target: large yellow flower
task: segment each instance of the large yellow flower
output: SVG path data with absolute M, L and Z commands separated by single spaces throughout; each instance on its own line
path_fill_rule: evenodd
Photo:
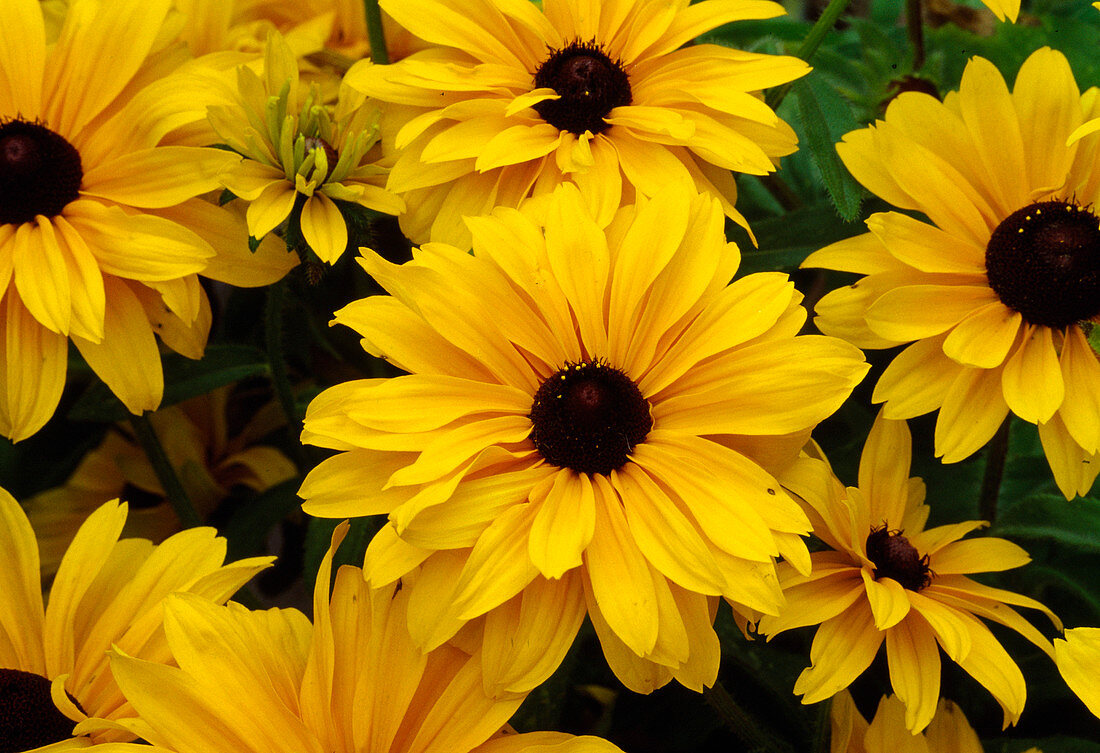
M 113 647 L 158 663 L 170 660 L 162 629 L 164 598 L 172 592 L 186 592 L 199 600 L 221 604 L 273 559 L 254 558 L 223 566 L 227 543 L 210 528 L 195 528 L 176 534 L 157 547 L 142 539 L 118 539 L 127 515 L 127 506 L 114 501 L 100 506 L 81 527 L 63 559 L 44 608 L 37 549 L 33 530 L 16 500 L 0 488 L 0 720 L 0 750 L 20 751 L 60 742 L 59 748 L 81 748 L 94 744 L 134 738 L 104 722 L 88 722 L 87 717 L 110 720 L 132 715 L 109 669 L 107 651 Z
M 401 150 L 387 186 L 406 197 L 409 210 L 400 221 L 413 242 L 440 241 L 469 248 L 470 236 L 461 218 L 488 213 L 495 206 L 516 206 L 529 195 L 545 195 L 563 181 L 574 181 L 605 225 L 621 203 L 632 203 L 636 195 L 651 196 L 667 183 L 678 182 L 718 196 L 727 215 L 747 228 L 744 218 L 734 208 L 737 190 L 729 170 L 761 175 L 773 171 L 778 158 L 796 150 L 796 135 L 759 97 L 760 90 L 796 79 L 810 70 L 797 58 L 750 53 L 711 44 L 683 46 L 701 34 L 729 22 L 783 15 L 781 5 L 765 0 L 710 0 L 690 5 L 687 0 L 604 0 L 546 0 L 541 8 L 525 0 L 398 0 L 381 4 L 401 24 L 434 46 L 387 67 L 362 62 L 348 72 L 345 82 L 375 98 L 398 105 L 388 112 L 383 135 Z
M 897 212 L 877 213 L 867 220 L 870 233 L 836 243 L 810 256 L 804 264 L 869 275 L 854 285 L 830 293 L 817 305 L 819 328 L 866 348 L 883 348 L 916 341 L 897 356 L 879 380 L 873 395 L 892 419 L 908 418 L 939 409 L 935 436 L 936 452 L 946 463 L 962 460 L 986 444 L 1010 412 L 1036 425 L 1057 484 L 1067 498 L 1087 492 L 1100 469 L 1100 363 L 1086 336 L 1100 319 L 1100 223 L 1092 205 L 1100 198 L 1100 139 L 1085 139 L 1066 147 L 1067 137 L 1088 117 L 1100 116 L 1100 99 L 1093 90 L 1081 95 L 1065 57 L 1047 47 L 1032 54 L 1021 68 L 1011 94 L 993 63 L 976 57 L 966 67 L 959 92 L 947 95 L 943 104 L 926 94 L 904 93 L 889 106 L 884 121 L 845 136 L 837 151 L 853 175 L 873 192 L 901 209 L 922 211 L 928 221 Z
M 602 739 L 547 732 L 515 735 L 490 741 L 524 700 L 520 693 L 496 700 L 485 695 L 481 679 L 482 657 L 447 645 L 425 656 L 412 642 L 405 623 L 410 594 L 401 584 L 371 591 L 358 567 L 340 567 L 329 597 L 332 556 L 349 526 L 339 526 L 318 575 L 313 601 L 314 624 L 294 609 L 252 612 L 233 604 L 221 607 L 188 595 L 175 596 L 165 605 L 167 641 L 178 667 L 131 658 L 121 649 L 110 665 L 139 718 L 123 719 L 123 725 L 161 749 L 187 753 L 520 753 L 552 750 L 564 753 L 622 753 Z
M 739 263 L 739 251 L 724 239 L 719 201 L 676 187 L 620 211 L 604 234 L 575 187 L 564 184 L 553 197 L 545 229 L 517 210 L 499 208 L 492 217 L 470 219 L 475 256 L 444 244 L 426 244 L 402 267 L 366 250 L 361 263 L 392 296 L 367 297 L 337 312 L 336 320 L 361 332 L 365 348 L 413 374 L 347 383 L 326 390 L 309 406 L 303 441 L 343 451 L 311 471 L 301 490 L 307 513 L 330 517 L 389 513 L 390 522 L 373 541 L 364 567 L 372 584 L 384 587 L 423 562 L 410 604 L 410 626 L 418 643 L 430 649 L 448 639 L 466 622 L 485 615 L 486 683 L 496 690 L 528 690 L 555 670 L 588 611 L 612 667 L 628 687 L 646 692 L 675 678 L 698 690 L 714 681 L 720 652 L 712 624 L 718 596 L 774 614 L 780 603 L 772 561 L 781 554 L 804 567 L 809 559 L 800 535 L 810 530 L 805 517 L 768 471 L 791 461 L 813 427 L 838 407 L 867 370 L 858 349 L 831 337 L 795 337 L 806 316 L 792 285 L 783 273 L 752 275 L 727 286 Z
M 238 98 L 232 106 L 210 106 L 209 121 L 222 140 L 246 159 L 228 167 L 220 177 L 222 184 L 237 196 L 249 202 L 246 218 L 251 236 L 262 239 L 298 209 L 302 237 L 322 261 L 334 263 L 349 244 L 345 220 L 334 199 L 393 214 L 403 211 L 404 203 L 382 187 L 387 177 L 384 169 L 373 162 L 372 148 L 377 142 L 377 108 L 365 101 L 363 96 L 343 86 L 335 109 L 324 104 L 319 85 L 300 88 L 298 62 L 286 41 L 275 31 L 267 39 L 262 79 L 247 66 L 238 67 Z
M 1100 678 L 1097 674 L 1097 668 L 1100 664 L 1100 628 L 1085 627 L 1066 630 L 1063 639 L 1056 639 L 1054 643 L 1056 663 L 1059 670 L 1071 690 L 1078 695 L 1093 714 L 1100 718 Z
M 261 443 L 262 438 L 286 422 L 276 404 L 270 402 L 231 437 L 226 413 L 231 404 L 228 387 L 152 413 L 149 418 L 194 507 L 204 520 L 238 485 L 260 492 L 297 475 L 294 463 L 278 449 Z M 124 534 L 149 539 L 155 543 L 180 530 L 180 524 L 143 449 L 135 442 L 129 423 L 120 423 L 107 432 L 101 443 L 84 457 L 64 486 L 50 489 L 23 501 L 38 540 L 43 577 L 52 576 L 80 523 L 105 501 L 120 498 L 132 504 Z
M 890 678 L 895 693 L 905 707 L 905 725 L 913 734 L 924 729 L 933 717 L 939 696 L 941 659 L 937 647 L 991 692 L 1004 710 L 1005 725 L 1018 721 L 1026 699 L 1026 685 L 1019 669 L 979 616 L 1015 629 L 1053 658 L 1052 644 L 1008 605 L 1042 609 L 1060 629 L 1061 623 L 1045 606 L 1030 598 L 975 582 L 967 574 L 1007 570 L 1030 562 L 1027 552 L 1007 540 L 994 538 L 960 539 L 966 534 L 987 524 L 981 520 L 923 529 L 929 513 L 921 479 L 909 477 L 911 442 L 906 423 L 887 420 L 879 415 L 861 456 L 858 487 L 842 488 L 824 460 L 803 457 L 781 476 L 784 484 L 805 500 L 816 534 L 833 550 L 812 553 L 813 571 L 807 576 L 782 563 L 778 574 L 788 603 L 777 617 L 764 616 L 758 628 L 770 638 L 792 628 L 820 624 L 811 647 L 811 666 L 801 673 L 794 688 L 807 705 L 831 697 L 865 671 L 885 641 Z
M 109 3 L 77 0 L 71 4 L 56 42 L 47 45 L 42 9 L 36 0 L 0 2 L 0 28 L 5 29 L 0 47 L 0 332 L 0 433 L 19 441 L 38 430 L 53 413 L 65 382 L 68 340 L 133 413 L 157 407 L 164 387 L 154 329 L 166 345 L 193 358 L 202 355 L 211 315 L 196 273 L 211 273 L 216 251 L 246 238 L 241 224 L 225 211 L 194 197 L 217 187 L 216 174 L 239 158 L 224 151 L 160 143 L 165 129 L 149 105 L 147 83 L 171 69 L 172 55 L 153 55 L 171 0 L 121 0 Z M 247 273 L 222 266 L 216 274 L 222 279 L 248 277 Z

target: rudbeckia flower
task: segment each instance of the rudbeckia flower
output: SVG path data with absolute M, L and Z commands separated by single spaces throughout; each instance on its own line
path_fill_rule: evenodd
M 468 249 L 471 238 L 461 218 L 488 213 L 495 206 L 516 206 L 528 196 L 549 194 L 561 181 L 578 185 L 603 226 L 621 205 L 655 193 L 664 185 L 677 182 L 718 197 L 727 215 L 747 228 L 746 220 L 734 209 L 737 190 L 729 170 L 759 175 L 774 171 L 778 158 L 796 151 L 795 133 L 762 100 L 759 91 L 804 76 L 810 68 L 798 58 L 749 53 L 712 44 L 685 45 L 696 37 L 729 22 L 782 16 L 782 6 L 766 0 L 707 0 L 695 4 L 646 0 L 547 0 L 539 7 L 525 0 L 398 0 L 381 5 L 399 23 L 434 46 L 387 67 L 361 62 L 349 71 L 344 81 L 375 99 L 395 104 L 387 113 L 384 137 L 401 150 L 387 186 L 405 197 L 409 211 L 400 218 L 404 231 L 414 242 L 441 241 Z
M 1044 605 L 1028 597 L 978 583 L 967 575 L 1011 569 L 1031 561 L 1026 552 L 1008 540 L 987 537 L 961 541 L 965 534 L 988 525 L 980 520 L 924 529 L 930 508 L 923 504 L 924 486 L 920 478 L 909 478 L 911 440 L 907 425 L 878 416 L 860 460 L 858 486 L 843 488 L 823 460 L 803 457 L 782 475 L 782 482 L 805 501 L 816 535 L 833 550 L 812 553 L 813 568 L 809 576 L 781 563 L 778 576 L 788 603 L 777 617 L 764 616 L 758 629 L 770 638 L 792 628 L 820 624 L 811 647 L 811 664 L 797 679 L 794 690 L 807 705 L 833 696 L 866 670 L 885 641 L 891 683 L 905 710 L 905 727 L 913 733 L 923 730 L 934 716 L 939 695 L 941 662 L 939 649 L 987 689 L 1003 707 L 1005 726 L 1018 720 L 1026 699 L 1026 686 L 1020 670 L 979 616 L 1017 631 L 1053 658 L 1052 644 L 1008 605 L 1042 610 L 1059 629 L 1062 623 Z
M 1087 627 L 1065 630 L 1064 639 L 1055 639 L 1054 646 L 1056 663 L 1060 673 L 1072 691 L 1078 695 L 1093 714 L 1100 718 L 1100 678 L 1097 674 L 1097 668 L 1100 664 L 1100 628 L 1091 628 Z
M 83 748 L 96 744 L 133 739 L 133 735 L 114 727 L 110 720 L 132 715 L 110 671 L 107 651 L 113 647 L 151 661 L 162 662 L 170 660 L 162 628 L 164 598 L 172 592 L 186 592 L 195 599 L 211 604 L 224 602 L 258 572 L 268 566 L 273 558 L 252 558 L 223 566 L 227 543 L 210 528 L 194 528 L 174 535 L 158 546 L 142 539 L 118 539 L 127 517 L 127 504 L 113 501 L 100 506 L 81 527 L 65 555 L 50 588 L 44 609 L 35 534 L 17 502 L 5 490 L 0 490 L 0 751 L 22 751 L 49 745 L 54 749 Z
M 370 161 L 368 154 L 377 141 L 377 109 L 367 104 L 362 96 L 343 86 L 335 110 L 324 104 L 319 86 L 300 87 L 298 65 L 294 54 L 281 35 L 272 32 L 267 41 L 262 78 L 247 66 L 238 67 L 238 101 L 232 106 L 210 106 L 209 121 L 223 142 L 246 158 L 228 168 L 219 178 L 226 188 L 249 203 L 246 218 L 252 238 L 262 238 L 299 210 L 301 236 L 322 261 L 333 263 L 341 256 L 349 240 L 345 220 L 334 199 L 393 214 L 404 210 L 402 201 L 381 187 L 386 178 L 384 169 Z
M 846 135 L 837 149 L 846 166 L 865 187 L 901 209 L 921 211 L 927 220 L 898 212 L 876 213 L 867 220 L 868 233 L 833 244 L 811 255 L 803 264 L 868 275 L 854 284 L 827 294 L 817 306 L 819 328 L 868 349 L 908 344 L 880 377 L 873 395 L 891 419 L 906 419 L 939 409 L 935 433 L 936 454 L 946 462 L 962 461 L 987 443 L 1010 413 L 1036 425 L 1057 485 L 1068 499 L 1088 491 L 1100 469 L 1100 364 L 1087 336 L 1100 318 L 1100 223 L 1093 204 L 1100 196 L 1100 138 L 1066 145 L 1067 137 L 1087 118 L 1100 115 L 1100 100 L 1090 94 L 1081 95 L 1064 55 L 1046 47 L 1032 54 L 1022 66 L 1011 93 L 993 63 L 976 57 L 965 67 L 960 89 L 940 102 L 926 94 L 903 93 L 888 107 L 884 121 Z
M 276 403 L 269 402 L 231 436 L 227 411 L 238 404 L 231 399 L 228 387 L 209 393 L 148 415 L 173 467 L 180 470 L 180 480 L 200 517 L 207 516 L 240 485 L 259 493 L 298 474 L 293 462 L 277 448 L 261 443 L 263 438 L 286 422 Z M 63 486 L 49 489 L 23 501 L 26 512 L 38 539 L 43 577 L 52 576 L 80 523 L 105 501 L 120 498 L 132 505 L 124 534 L 158 542 L 180 529 L 180 523 L 143 449 L 133 437 L 131 425 L 127 422 L 115 425 L 96 448 L 89 452 Z
M 368 549 L 365 572 L 376 588 L 392 583 L 422 563 L 410 600 L 409 625 L 418 644 L 430 650 L 484 614 L 486 682 L 493 692 L 530 689 L 552 674 L 588 612 L 613 670 L 629 688 L 647 692 L 675 677 L 695 690 L 714 683 L 720 652 L 712 624 L 719 597 L 775 614 L 782 598 L 775 582 L 774 559 L 782 555 L 805 567 L 807 520 L 768 470 L 793 461 L 812 428 L 839 407 L 867 370 L 859 350 L 832 337 L 795 336 L 807 316 L 786 274 L 754 274 L 727 286 L 739 263 L 738 248 L 725 242 L 718 200 L 673 186 L 650 201 L 621 209 L 606 233 L 587 212 L 580 191 L 566 183 L 554 195 L 545 229 L 516 209 L 498 209 L 492 217 L 470 219 L 474 255 L 444 244 L 425 244 L 401 267 L 366 249 L 360 263 L 391 295 L 358 300 L 336 313 L 335 321 L 358 330 L 368 351 L 412 373 L 403 377 L 348 382 L 323 391 L 309 406 L 302 441 L 342 451 L 313 469 L 300 489 L 308 514 L 330 517 L 387 513 L 391 518 Z
M 217 188 L 217 174 L 239 158 L 225 151 L 161 143 L 166 127 L 150 102 L 150 77 L 166 72 L 171 56 L 154 55 L 171 0 L 73 1 L 55 43 L 47 44 L 42 8 L 36 0 L 11 0 L 0 3 L 0 28 L 6 30 L 0 48 L 0 333 L 0 433 L 18 441 L 36 432 L 53 414 L 64 386 L 69 342 L 133 413 L 157 408 L 164 388 L 155 330 L 167 346 L 190 357 L 201 357 L 210 324 L 210 309 L 196 272 L 238 282 L 250 273 L 213 264 L 225 245 L 241 244 L 247 236 L 231 214 L 194 197 Z
M 349 526 L 338 526 L 317 578 L 313 602 L 314 624 L 294 608 L 252 612 L 234 604 L 222 607 L 184 593 L 171 598 L 165 606 L 165 633 L 177 667 L 131 658 L 121 646 L 110 664 L 137 716 L 121 723 L 157 747 L 150 749 L 192 753 L 531 753 L 550 749 L 564 753 L 621 753 L 617 747 L 598 738 L 539 732 L 491 739 L 523 702 L 522 694 L 493 700 L 481 689 L 481 657 L 447 645 L 426 656 L 413 644 L 405 624 L 410 594 L 399 584 L 376 590 L 369 589 L 358 567 L 340 567 L 329 597 L 332 557 Z
M 830 713 L 831 727 L 831 753 L 984 753 L 980 739 L 957 705 L 946 699 L 941 699 L 937 705 L 935 715 L 923 734 L 914 735 L 905 727 L 906 707 L 896 696 L 882 697 L 869 725 L 856 707 L 849 693 L 845 690 L 835 695 Z M 1025 753 L 1041 753 L 1037 748 L 1031 748 Z

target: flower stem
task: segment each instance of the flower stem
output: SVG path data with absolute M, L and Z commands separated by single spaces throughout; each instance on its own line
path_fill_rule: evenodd
M 283 311 L 285 300 L 287 281 L 285 277 L 268 288 L 265 306 L 265 347 L 269 366 L 272 385 L 287 421 L 287 430 L 294 461 L 300 472 L 304 471 L 308 465 L 300 438 L 302 430 L 302 421 L 299 415 L 293 388 L 290 381 L 282 346 Z
M 922 0 L 906 0 L 906 19 L 908 40 L 914 51 L 914 57 L 912 67 L 914 72 L 923 66 L 925 59 L 925 51 L 923 33 L 922 8 Z
M 849 5 L 850 0 L 830 0 L 827 6 L 815 23 L 795 54 L 804 61 L 809 62 L 826 36 Z M 786 96 L 792 85 L 792 81 L 770 91 L 766 97 L 766 103 L 774 110 Z
M 183 528 L 198 527 L 202 522 L 163 447 L 147 414 L 131 417 L 131 424 L 136 436 Z
M 1011 413 L 1002 424 L 988 446 L 986 462 L 979 499 L 980 518 L 987 521 L 992 525 L 996 521 L 998 505 L 998 498 L 1007 456 L 1011 418 Z
M 721 715 L 727 726 L 744 744 L 746 753 L 793 753 L 792 749 L 785 741 L 779 740 L 762 728 L 739 706 L 720 681 L 716 680 L 713 686 L 704 689 L 703 694 L 707 702 Z
M 370 47 L 371 60 L 376 64 L 386 64 L 390 62 L 383 32 L 381 12 L 378 0 L 364 0 L 366 22 Z

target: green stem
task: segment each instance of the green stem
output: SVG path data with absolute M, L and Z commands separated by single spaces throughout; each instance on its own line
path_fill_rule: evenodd
M 999 492 L 1006 463 L 1009 440 L 1009 433 L 1011 418 L 1011 413 L 1001 425 L 988 447 L 979 501 L 980 518 L 992 524 L 996 522 Z
M 195 509 L 189 496 L 182 484 L 163 447 L 147 414 L 131 417 L 131 424 L 136 436 L 183 528 L 189 528 L 202 525 L 202 521 Z
M 923 66 L 925 59 L 925 51 L 923 33 L 922 6 L 922 0 L 906 0 L 906 13 L 907 37 L 914 51 L 913 70 L 917 71 Z
M 779 740 L 762 728 L 739 706 L 720 681 L 716 680 L 712 687 L 704 689 L 703 694 L 706 701 L 721 715 L 727 726 L 744 744 L 746 753 L 792 753 L 791 747 L 783 741 Z
M 265 307 L 265 345 L 272 385 L 287 421 L 286 425 L 294 460 L 300 472 L 304 472 L 308 465 L 300 438 L 302 431 L 302 420 L 298 413 L 296 400 L 290 380 L 282 346 L 283 311 L 287 284 L 286 277 L 269 287 Z
M 364 0 L 366 22 L 370 47 L 371 59 L 375 64 L 386 64 L 390 62 L 383 31 L 381 11 L 377 0 Z
M 809 62 L 826 36 L 849 5 L 850 0 L 831 0 L 822 14 L 815 23 L 795 54 L 804 61 Z M 773 110 L 777 108 L 792 87 L 792 81 L 770 91 L 766 97 L 766 102 Z

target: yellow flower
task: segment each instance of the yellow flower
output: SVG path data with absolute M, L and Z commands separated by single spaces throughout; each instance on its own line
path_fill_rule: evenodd
M 884 697 L 880 700 L 872 721 L 868 724 L 856 707 L 848 691 L 844 689 L 834 697 L 831 712 L 831 753 L 984 753 L 978 736 L 957 705 L 946 699 L 941 699 L 937 705 L 935 716 L 923 734 L 913 735 L 905 726 L 905 707 L 896 696 Z M 1042 753 L 1036 748 L 1031 748 L 1025 753 Z
M 565 753 L 618 753 L 618 748 L 600 739 L 542 732 L 490 740 L 522 703 L 522 694 L 494 700 L 483 693 L 480 658 L 448 645 L 425 656 L 412 642 L 405 623 L 410 597 L 401 584 L 371 591 L 358 567 L 340 567 L 329 597 L 332 556 L 349 527 L 345 523 L 338 527 L 318 575 L 313 601 L 314 625 L 296 609 L 251 612 L 235 604 L 221 607 L 188 595 L 173 596 L 166 605 L 165 632 L 178 668 L 129 657 L 123 648 L 112 658 L 111 667 L 138 717 L 120 723 L 161 749 L 190 753 L 517 753 L 551 749 Z
M 1066 629 L 1063 639 L 1054 640 L 1055 659 L 1057 666 L 1067 684 L 1074 693 L 1078 695 L 1093 714 L 1100 718 L 1100 678 L 1097 674 L 1097 667 L 1100 667 L 1100 628 L 1087 628 Z
M 804 264 L 866 274 L 858 283 L 827 294 L 817 307 L 819 328 L 868 349 L 914 342 L 896 357 L 875 386 L 874 402 L 885 402 L 886 417 L 902 420 L 939 409 L 935 435 L 936 454 L 946 462 L 961 461 L 985 445 L 1010 412 L 1036 425 L 1057 484 L 1067 498 L 1088 492 L 1100 468 L 1100 363 L 1086 336 L 1100 317 L 1100 223 L 1092 205 L 1100 198 L 1100 140 L 1085 140 L 1066 147 L 1067 137 L 1088 117 L 1100 115 L 1100 99 L 1091 91 L 1081 96 L 1065 57 L 1046 47 L 1032 54 L 1021 68 L 1012 93 L 992 63 L 975 57 L 965 69 L 959 92 L 948 95 L 942 103 L 925 94 L 903 93 L 888 108 L 884 121 L 847 135 L 837 149 L 848 169 L 866 187 L 900 209 L 921 211 L 929 222 L 898 212 L 877 213 L 866 221 L 871 233 L 841 241 L 811 255 Z
M 328 517 L 389 513 L 391 521 L 370 544 L 365 569 L 372 585 L 385 586 L 423 562 L 410 604 L 410 627 L 417 642 L 430 650 L 485 614 L 486 685 L 493 690 L 529 690 L 555 670 L 588 611 L 613 670 L 632 689 L 647 692 L 675 678 L 695 689 L 714 683 L 720 651 L 712 623 L 719 596 L 774 614 L 781 600 L 772 563 L 780 554 L 806 566 L 806 518 L 767 469 L 791 462 L 812 428 L 840 405 L 867 370 L 859 350 L 834 338 L 795 336 L 805 319 L 799 296 L 783 273 L 752 275 L 727 286 L 741 258 L 736 246 L 725 242 L 719 201 L 673 186 L 656 197 L 622 209 L 605 232 L 588 213 L 579 190 L 566 183 L 553 195 L 545 228 L 515 209 L 499 209 L 490 217 L 469 219 L 475 256 L 443 244 L 426 244 L 400 267 L 367 250 L 360 262 L 391 295 L 366 298 L 337 311 L 336 320 L 362 333 L 364 347 L 412 374 L 346 383 L 323 391 L 308 408 L 303 441 L 343 451 L 311 471 L 300 491 L 307 513 Z
M 313 85 L 308 92 L 300 91 L 297 60 L 284 39 L 274 31 L 268 38 L 262 78 L 245 65 L 238 68 L 239 101 L 233 106 L 210 106 L 210 124 L 228 146 L 247 158 L 224 171 L 219 180 L 235 195 L 249 202 L 247 217 L 249 232 L 255 238 L 263 238 L 298 209 L 302 237 L 322 261 L 334 263 L 348 244 L 348 232 L 343 216 L 334 199 L 393 214 L 403 211 L 403 202 L 382 188 L 386 170 L 371 162 L 368 153 L 377 141 L 377 109 L 366 104 L 364 97 L 343 86 L 334 112 L 323 103 L 319 86 Z
M 922 480 L 908 477 L 912 444 L 906 423 L 887 420 L 880 415 L 871 431 L 860 462 L 858 487 L 842 488 L 824 461 L 804 456 L 780 480 L 807 503 L 815 534 L 833 550 L 812 553 L 813 573 L 807 576 L 782 563 L 778 572 L 787 603 L 778 617 L 764 616 L 758 627 L 769 638 L 791 628 L 820 624 L 811 648 L 811 666 L 801 673 L 794 688 L 806 705 L 831 697 L 864 672 L 885 642 L 893 691 L 905 707 L 905 725 L 913 734 L 926 728 L 935 713 L 940 687 L 940 646 L 946 655 L 991 692 L 1004 710 L 1005 726 L 1018 720 L 1026 698 L 1026 687 L 1020 670 L 979 616 L 1008 626 L 1053 657 L 1052 644 L 1008 605 L 1041 609 L 1060 628 L 1057 617 L 1037 601 L 1015 593 L 983 585 L 965 576 L 972 573 L 1001 571 L 1029 563 L 1028 553 L 1007 540 L 995 538 L 960 540 L 962 536 L 987 524 L 981 520 L 923 529 L 928 516 Z
M 36 0 L 13 0 L 0 3 L 0 27 L 8 30 L 0 47 L 0 333 L 0 433 L 18 441 L 32 434 L 51 418 L 65 382 L 68 340 L 133 413 L 157 407 L 164 385 L 154 329 L 168 347 L 193 357 L 201 356 L 210 322 L 209 306 L 195 273 L 206 272 L 225 238 L 237 227 L 229 214 L 194 197 L 217 187 L 216 175 L 238 157 L 227 152 L 161 143 L 165 125 L 150 114 L 147 82 L 166 71 L 169 60 L 155 53 L 171 0 L 73 1 L 55 43 L 47 44 L 42 8 Z
M 258 492 L 296 476 L 296 467 L 279 449 L 261 444 L 261 439 L 285 422 L 277 405 L 269 403 L 232 437 L 228 435 L 227 410 L 230 406 L 230 391 L 226 387 L 148 415 L 199 516 L 207 516 L 240 484 Z M 64 486 L 41 492 L 23 503 L 38 540 L 43 577 L 52 575 L 80 523 L 106 500 L 121 498 L 132 505 L 124 533 L 158 542 L 180 529 L 180 524 L 145 453 L 135 441 L 128 423 L 120 423 L 107 433 L 100 445 L 85 456 Z
M 401 151 L 387 186 L 405 197 L 410 211 L 400 218 L 406 234 L 415 242 L 440 241 L 468 249 L 470 238 L 462 217 L 486 214 L 495 206 L 516 206 L 528 196 L 549 194 L 562 180 L 576 183 L 604 226 L 620 206 L 676 182 L 719 197 L 727 215 L 747 228 L 746 220 L 735 210 L 736 188 L 730 170 L 759 175 L 773 171 L 778 158 L 796 150 L 795 132 L 761 101 L 759 91 L 804 76 L 810 68 L 797 58 L 749 53 L 712 44 L 685 45 L 697 36 L 731 21 L 782 16 L 782 6 L 765 0 L 705 1 L 606 0 L 598 4 L 577 0 L 545 0 L 541 8 L 525 0 L 384 0 L 381 5 L 401 24 L 434 46 L 387 67 L 362 62 L 348 72 L 345 81 L 376 99 L 391 103 L 383 130 Z
M 115 720 L 130 713 L 110 671 L 106 652 L 113 647 L 151 661 L 165 662 L 170 658 L 161 629 L 165 596 L 174 592 L 186 592 L 195 599 L 221 604 L 258 572 L 268 566 L 273 558 L 254 558 L 223 566 L 227 543 L 210 528 L 195 528 L 176 534 L 157 547 L 142 539 L 118 539 L 127 517 L 127 504 L 114 501 L 104 504 L 87 518 L 64 556 L 44 609 L 37 549 L 33 530 L 17 502 L 0 488 L 0 707 L 4 724 L 0 725 L 0 750 L 20 751 L 58 742 L 63 749 L 134 738 L 131 734 L 113 728 L 109 722 L 90 722 L 86 719 Z

